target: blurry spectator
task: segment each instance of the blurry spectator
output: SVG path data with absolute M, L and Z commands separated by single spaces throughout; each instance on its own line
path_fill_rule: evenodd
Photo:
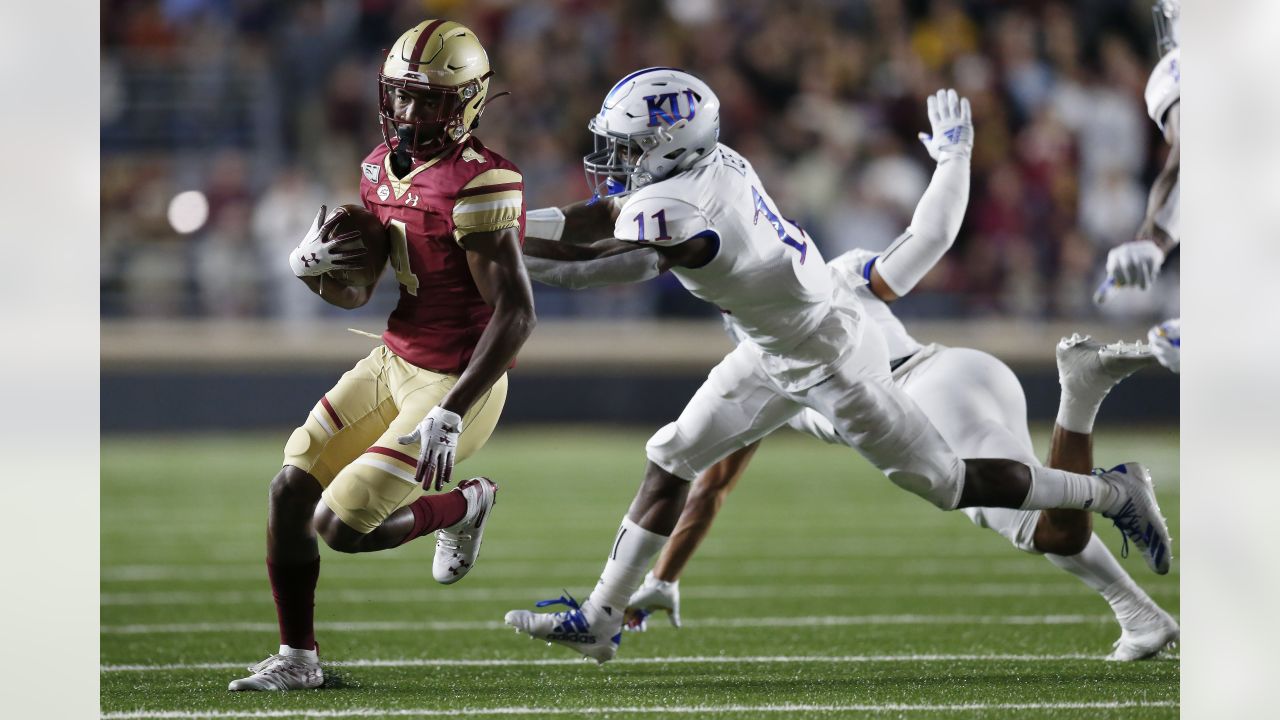
M 610 86 L 628 72 L 649 65 L 681 66 L 705 78 L 721 98 L 722 139 L 750 159 L 786 215 L 809 229 L 828 258 L 852 246 L 882 248 L 904 228 L 933 167 L 913 138 L 928 127 L 922 99 L 939 87 L 955 87 L 972 100 L 977 133 L 969 214 L 955 249 L 903 307 L 908 314 L 955 312 L 1084 315 L 1099 312 L 1078 292 L 1096 279 L 1107 247 L 1129 236 L 1136 227 L 1151 139 L 1140 97 L 1155 46 L 1134 36 L 1146 15 L 1099 3 L 1008 3 L 793 0 L 671 0 L 661 3 L 554 0 L 399 3 L 390 0 L 208 3 L 195 0 L 108 0 L 103 8 L 103 103 L 102 311 L 129 315 L 232 314 L 302 318 L 328 314 L 277 260 L 298 239 L 320 203 L 356 202 L 359 160 L 378 141 L 375 73 L 380 54 L 401 30 L 432 14 L 457 19 L 481 34 L 490 52 L 498 97 L 483 118 L 485 141 L 522 166 L 530 208 L 585 198 L 580 161 L 593 142 L 585 126 Z M 570 294 L 537 287 L 544 314 L 624 316 L 697 313 L 668 280 L 615 290 Z M 164 203 L 180 189 L 205 188 L 211 208 L 207 227 L 179 237 L 163 222 Z M 395 302 L 395 283 L 383 282 L 366 315 Z M 1146 298 L 1147 305 L 1177 302 L 1173 297 Z

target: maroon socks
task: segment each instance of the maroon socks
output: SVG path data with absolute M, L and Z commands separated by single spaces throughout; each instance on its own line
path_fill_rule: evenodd
M 320 561 L 318 556 L 314 561 L 300 565 L 278 565 L 267 559 L 268 573 L 276 606 L 281 644 L 297 649 L 314 650 L 316 646 L 314 632 L 314 597 L 319 574 Z
M 467 510 L 467 500 L 459 489 L 447 493 L 423 496 L 408 506 L 413 514 L 414 522 L 413 527 L 401 542 L 403 544 L 441 528 L 449 527 L 462 520 Z

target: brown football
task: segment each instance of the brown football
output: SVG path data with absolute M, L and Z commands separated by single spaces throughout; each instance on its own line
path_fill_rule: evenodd
M 387 231 L 377 216 L 360 205 L 348 204 L 335 209 L 343 214 L 330 231 L 329 238 L 352 232 L 357 232 L 367 252 L 360 260 L 360 268 L 343 270 L 332 270 L 326 275 L 348 286 L 366 287 L 375 283 L 381 274 L 387 262 L 389 250 L 389 240 Z

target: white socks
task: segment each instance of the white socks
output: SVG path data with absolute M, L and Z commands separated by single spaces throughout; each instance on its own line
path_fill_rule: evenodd
M 294 658 L 308 662 L 315 663 L 319 663 L 318 651 L 314 649 L 299 649 L 281 644 L 278 654 L 284 657 Z
M 1075 556 L 1064 556 L 1045 554 L 1046 558 L 1056 566 L 1071 573 L 1100 594 L 1109 603 L 1121 627 L 1127 630 L 1137 622 L 1159 612 L 1158 606 L 1132 579 L 1122 568 L 1101 540 L 1094 533 L 1085 549 Z
M 1031 486 L 1021 508 L 1027 510 L 1064 509 L 1089 510 L 1101 513 L 1115 510 L 1124 499 L 1124 495 L 1113 487 L 1110 483 L 1097 476 L 1072 473 L 1028 463 L 1032 478 Z
M 1060 395 L 1060 403 L 1056 423 L 1064 429 L 1072 432 L 1091 435 L 1097 414 L 1104 398 L 1109 393 L 1110 387 L 1095 394 L 1091 393 L 1070 393 L 1064 387 Z
M 631 596 L 640 586 L 652 560 L 661 550 L 669 538 L 646 530 L 625 517 L 615 539 L 611 553 L 596 587 L 589 599 L 593 606 L 620 620 Z

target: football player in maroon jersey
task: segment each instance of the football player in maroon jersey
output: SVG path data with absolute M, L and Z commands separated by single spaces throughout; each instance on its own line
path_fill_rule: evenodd
M 319 572 L 318 534 L 334 550 L 353 553 L 389 549 L 438 530 L 432 576 L 441 583 L 455 583 L 473 566 L 498 486 L 485 478 L 472 478 L 449 493 L 425 494 L 449 482 L 453 465 L 478 451 L 494 429 L 506 397 L 506 371 L 535 325 L 533 297 L 521 255 L 525 219 L 521 175 L 514 164 L 484 146 L 473 134 L 487 101 L 491 72 L 485 51 L 471 30 L 455 22 L 429 19 L 402 34 L 387 55 L 379 77 L 381 126 L 385 140 L 364 159 L 360 192 L 363 203 L 388 229 L 391 263 L 401 295 L 380 344 L 322 397 L 285 446 L 283 468 L 270 484 L 267 564 L 279 621 L 281 649 L 230 684 L 230 690 L 284 690 L 320 687 L 323 681 L 314 634 L 314 594 Z M 327 302 L 348 309 L 366 304 L 374 288 L 342 285 L 324 273 L 350 266 L 363 250 L 358 240 L 328 238 L 332 225 L 322 207 L 309 233 L 289 259 L 296 275 Z

